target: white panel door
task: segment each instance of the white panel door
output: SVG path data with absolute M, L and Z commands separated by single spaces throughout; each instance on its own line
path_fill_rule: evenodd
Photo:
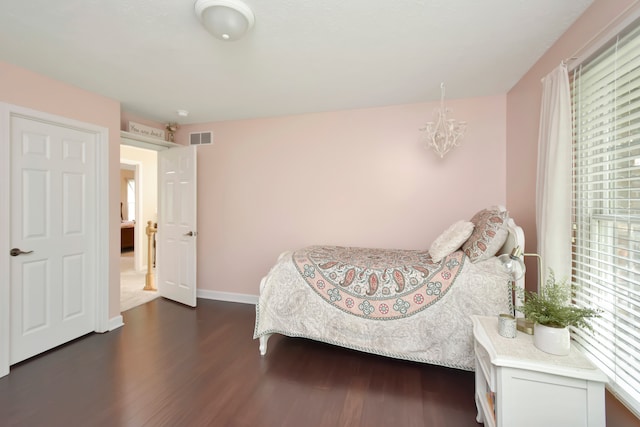
M 10 263 L 10 364 L 15 363 L 93 331 L 95 326 L 96 259 L 97 226 L 96 221 L 96 134 L 46 123 L 14 115 L 10 120 L 11 134 L 11 174 L 10 197 L 11 226 L 10 237 L 12 251 Z
M 197 196 L 196 163 L 196 147 L 189 146 L 170 149 L 158 152 L 158 227 L 156 239 L 157 247 L 157 288 L 160 296 L 194 307 L 196 306 L 196 219 Z

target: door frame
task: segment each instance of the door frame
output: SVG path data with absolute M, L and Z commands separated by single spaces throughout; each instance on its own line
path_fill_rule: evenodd
M 97 222 L 98 226 L 95 245 L 96 257 L 96 293 L 94 327 L 94 332 L 107 332 L 109 322 L 109 199 L 109 133 L 107 128 L 64 117 L 6 103 L 0 102 L 0 255 L 0 316 L 0 377 L 9 374 L 10 368 L 10 266 L 9 252 L 11 243 L 10 238 L 11 219 L 10 210 L 11 171 L 10 164 L 11 140 L 11 117 L 17 116 L 57 126 L 70 128 L 94 134 L 97 146 L 95 163 L 96 181 L 95 185 Z

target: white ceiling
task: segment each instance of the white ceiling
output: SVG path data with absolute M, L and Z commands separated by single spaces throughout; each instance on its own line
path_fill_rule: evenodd
M 246 37 L 236 42 L 222 42 L 210 35 L 200 24 L 194 12 L 194 0 L 0 0 L 0 59 L 122 102 L 122 110 L 159 122 L 197 123 L 433 101 L 440 99 L 440 82 L 446 83 L 446 99 L 479 97 L 506 93 L 594 0 L 245 0 L 255 14 L 256 24 Z M 177 116 L 178 108 L 191 112 L 186 119 Z

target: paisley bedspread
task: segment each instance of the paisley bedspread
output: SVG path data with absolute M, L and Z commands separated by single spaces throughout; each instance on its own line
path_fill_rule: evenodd
M 426 251 L 398 251 L 314 246 L 297 251 L 283 253 L 261 284 L 259 300 L 256 309 L 255 338 L 276 333 L 292 337 L 303 337 L 370 353 L 473 371 L 475 365 L 473 347 L 471 315 L 498 315 L 511 309 L 511 295 L 507 274 L 495 258 L 475 263 L 469 262 L 461 252 L 455 252 L 439 263 L 433 263 Z
M 447 257 L 444 262 L 434 263 L 427 251 L 393 250 L 329 246 L 314 246 L 293 252 L 293 260 L 301 275 L 313 290 L 328 303 L 345 312 L 371 319 L 385 320 L 408 317 L 433 305 L 445 295 L 457 276 L 466 257 L 459 251 Z

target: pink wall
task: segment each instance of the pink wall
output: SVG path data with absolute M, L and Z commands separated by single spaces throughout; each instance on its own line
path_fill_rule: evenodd
M 198 148 L 198 289 L 257 295 L 260 281 L 282 251 L 312 244 L 323 244 L 413 249 L 427 248 L 439 233 L 456 220 L 470 218 L 477 210 L 493 204 L 506 204 L 506 96 L 446 101 L 452 111 L 452 117 L 470 123 L 462 145 L 441 159 L 421 146 L 419 129 L 430 118 L 437 103 L 406 105 L 263 119 L 223 122 L 184 126 L 176 134 L 177 143 L 185 143 L 189 132 L 209 130 L 214 131 L 214 145 Z
M 478 209 L 491 204 L 506 204 L 513 217 L 524 226 L 529 250 L 535 250 L 535 184 L 538 124 L 541 90 L 540 79 L 565 58 L 573 55 L 634 0 L 597 0 L 506 96 L 446 101 L 456 119 L 469 121 L 469 129 L 460 147 L 441 160 L 421 146 L 419 128 L 432 117 L 433 103 L 186 126 L 178 131 L 177 141 L 184 143 L 190 130 L 214 130 L 215 145 L 199 148 L 199 288 L 256 295 L 259 282 L 281 251 L 315 243 L 406 248 L 426 248 L 439 232 L 456 219 L 469 217 Z M 118 177 L 120 114 L 120 103 L 0 61 L 0 100 L 6 102 L 107 127 L 110 131 L 109 176 Z M 108 193 L 113 205 L 110 215 L 110 317 L 119 314 L 118 251 L 118 187 L 114 183 Z
M 119 183 L 120 105 L 117 101 L 94 94 L 7 63 L 0 62 L 0 101 L 108 128 L 109 132 L 109 174 L 110 178 L 109 199 L 110 204 L 109 275 L 109 317 L 112 318 L 120 314 L 119 253 L 119 241 L 120 237 L 119 224 L 120 220 L 119 207 L 120 192 Z
M 507 205 L 512 215 L 524 228 L 527 244 L 527 250 L 531 252 L 536 251 L 537 243 L 535 217 L 535 207 L 538 131 L 542 90 L 541 79 L 558 66 L 563 59 L 570 58 L 631 4 L 636 2 L 633 0 L 596 0 L 553 46 L 538 61 L 507 95 Z M 536 261 L 527 257 L 527 286 L 533 289 L 536 279 Z

